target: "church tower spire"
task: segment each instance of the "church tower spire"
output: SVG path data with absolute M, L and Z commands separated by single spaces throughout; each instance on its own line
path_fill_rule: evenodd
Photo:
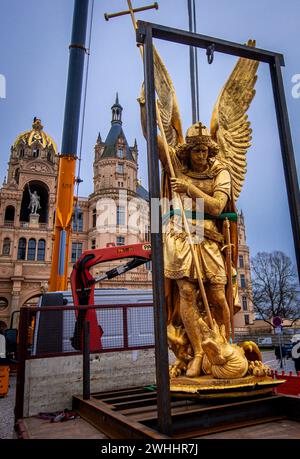
M 111 127 L 104 142 L 99 135 L 95 146 L 94 167 L 94 193 L 104 194 L 110 192 L 109 190 L 113 189 L 117 190 L 122 189 L 130 191 L 132 193 L 136 193 L 137 160 L 138 156 L 138 149 L 136 139 L 133 146 L 129 146 L 123 130 L 122 121 L 122 107 L 119 102 L 118 92 L 116 95 L 115 102 L 111 108 L 112 112 L 112 116 Z
M 122 125 L 122 113 L 123 107 L 120 105 L 118 95 L 118 91 L 116 94 L 116 99 L 114 104 L 111 108 L 112 112 L 112 117 L 111 124 L 118 124 Z

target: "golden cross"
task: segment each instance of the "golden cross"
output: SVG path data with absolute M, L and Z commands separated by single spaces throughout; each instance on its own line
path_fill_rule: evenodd
M 198 123 L 199 134 L 200 138 L 202 135 L 202 131 L 203 127 L 201 122 Z
M 135 31 L 137 27 L 135 19 L 134 13 L 147 10 L 150 9 L 158 9 L 158 3 L 156 2 L 151 5 L 143 7 L 141 7 L 133 9 L 132 5 L 131 0 L 127 0 L 128 8 L 130 9 L 115 13 L 109 14 L 105 13 L 104 16 L 107 21 L 112 18 L 124 15 L 130 14 Z

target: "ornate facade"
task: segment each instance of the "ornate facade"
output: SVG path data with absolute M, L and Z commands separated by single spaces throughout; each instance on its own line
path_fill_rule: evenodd
M 9 326 L 12 313 L 28 302 L 36 302 L 38 296 L 47 290 L 51 264 L 52 242 L 59 158 L 56 145 L 52 138 L 44 132 L 41 121 L 35 118 L 31 130 L 19 135 L 12 146 L 8 166 L 8 174 L 0 191 L 0 327 Z M 129 147 L 122 125 L 122 108 L 117 97 L 112 109 L 111 128 L 104 142 L 98 134 L 94 152 L 93 174 L 94 190 L 87 198 L 79 198 L 75 205 L 72 226 L 73 230 L 70 254 L 69 270 L 71 271 L 73 263 L 84 250 L 108 246 L 110 244 L 120 245 L 148 241 L 150 232 L 148 191 L 137 181 L 138 161 L 138 148 L 135 140 L 133 147 Z M 251 293 L 251 280 L 249 264 L 249 250 L 246 244 L 244 217 L 240 213 L 239 220 L 239 238 L 240 242 L 239 263 L 239 279 L 242 310 L 236 316 L 236 325 L 238 329 L 253 323 L 253 314 L 249 297 Z M 132 271 L 100 284 L 101 287 L 151 288 L 151 273 L 148 266 L 144 265 Z M 36 191 L 39 198 L 40 208 L 37 213 L 32 213 L 30 194 Z M 94 274 L 99 275 L 113 266 L 109 264 L 96 267 Z
M 239 297 L 241 308 L 240 312 L 235 317 L 236 332 L 241 331 L 247 327 L 253 325 L 254 321 L 254 311 L 251 299 L 252 293 L 252 286 L 250 264 L 250 257 L 249 248 L 246 241 L 246 230 L 243 212 L 241 211 L 238 217 L 238 245 L 239 249 L 238 258 L 238 275 Z
M 8 324 L 12 313 L 18 310 L 28 299 L 40 294 L 47 289 L 47 283 L 51 260 L 53 217 L 56 195 L 56 183 L 58 172 L 58 159 L 56 143 L 44 131 L 40 120 L 35 118 L 31 130 L 19 135 L 12 146 L 8 166 L 8 173 L 0 192 L 0 236 L 1 240 L 0 271 L 0 319 Z M 29 190 L 36 191 L 40 199 L 41 210 L 38 221 L 30 216 L 30 195 Z

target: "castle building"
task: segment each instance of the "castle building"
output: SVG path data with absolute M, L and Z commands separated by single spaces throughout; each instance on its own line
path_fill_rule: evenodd
M 47 290 L 51 267 L 56 194 L 59 162 L 59 156 L 55 142 L 44 130 L 40 119 L 34 118 L 32 129 L 17 136 L 11 148 L 7 176 L 0 191 L 0 328 L 8 328 L 13 313 L 26 304 L 36 304 L 37 298 Z M 122 109 L 117 96 L 112 108 L 111 128 L 104 142 L 98 134 L 94 150 L 93 177 L 93 192 L 87 197 L 80 197 L 75 202 L 72 224 L 72 233 L 69 266 L 69 274 L 75 261 L 85 250 L 116 245 L 131 244 L 150 240 L 149 195 L 137 178 L 138 166 L 138 147 L 136 141 L 130 147 L 123 130 Z M 239 216 L 239 279 L 242 310 L 235 317 L 237 329 L 243 329 L 252 323 L 254 316 L 249 299 L 251 292 L 251 280 L 249 264 L 249 250 L 246 244 L 244 218 L 242 212 Z M 99 287 L 115 287 L 145 289 L 152 287 L 150 265 L 144 265 L 108 281 L 102 281 Z M 103 263 L 93 268 L 93 275 L 100 275 L 117 264 Z
M 0 319 L 8 325 L 12 313 L 17 310 L 31 298 L 47 290 L 47 283 L 50 270 L 52 243 L 53 223 L 56 195 L 56 186 L 58 171 L 58 154 L 56 145 L 52 138 L 44 132 L 40 119 L 34 118 L 32 129 L 21 134 L 17 137 L 11 148 L 7 176 L 0 191 Z M 29 194 L 34 192 L 38 194 L 40 205 L 38 220 L 31 217 L 30 206 L 31 199 Z
M 98 248 L 112 245 L 126 245 L 150 240 L 149 198 L 147 190 L 143 187 L 137 178 L 138 164 L 138 148 L 135 140 L 133 147 L 129 147 L 122 125 L 122 107 L 119 102 L 117 93 L 115 104 L 111 107 L 112 112 L 111 127 L 104 143 L 99 133 L 95 147 L 93 168 L 94 176 L 94 190 L 87 200 L 87 207 L 83 212 L 83 218 L 88 224 L 85 233 L 86 243 L 84 248 Z M 113 281 L 114 287 L 141 288 L 151 288 L 151 273 L 148 266 L 144 265 L 139 268 L 116 277 Z M 113 265 L 108 263 L 99 265 L 92 271 L 94 275 L 100 275 L 117 264 L 114 261 Z M 101 287 L 112 287 L 112 280 L 101 282 Z M 120 264 L 124 264 L 124 261 L 120 260 Z
M 242 331 L 250 326 L 254 324 L 254 310 L 252 302 L 252 286 L 250 262 L 250 257 L 249 248 L 246 241 L 246 230 L 243 212 L 241 211 L 238 216 L 238 268 L 237 272 L 238 278 L 238 282 L 239 302 L 241 306 L 241 309 L 239 313 L 235 315 L 235 322 L 236 332 Z

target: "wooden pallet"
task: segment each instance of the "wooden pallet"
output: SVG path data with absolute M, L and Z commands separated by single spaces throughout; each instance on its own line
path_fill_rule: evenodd
M 300 430 L 300 398 L 290 397 L 270 394 L 242 400 L 220 400 L 204 402 L 195 398 L 186 396 L 179 398 L 172 396 L 171 403 L 171 409 L 173 429 L 172 437 L 168 437 L 158 432 L 157 405 L 157 394 L 155 390 L 139 387 L 92 394 L 89 400 L 85 400 L 80 396 L 73 396 L 73 407 L 82 417 L 109 437 L 115 439 L 181 439 L 196 438 L 206 435 L 262 424 L 273 423 L 284 419 L 299 422 L 299 432 Z

